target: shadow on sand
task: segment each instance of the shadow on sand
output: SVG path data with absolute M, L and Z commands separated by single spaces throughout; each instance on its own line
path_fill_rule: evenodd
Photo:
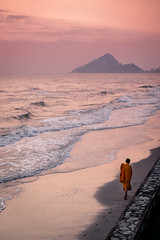
M 95 217 L 91 225 L 87 226 L 85 230 L 78 235 L 78 240 L 90 240 L 88 239 L 97 240 L 104 240 L 111 230 L 115 225 L 117 221 L 125 209 L 129 204 L 141 184 L 144 180 L 148 173 L 152 168 L 160 155 L 160 148 L 156 148 L 151 150 L 151 155 L 144 159 L 139 162 L 131 164 L 133 171 L 132 186 L 132 190 L 129 194 L 128 200 L 123 200 L 123 195 L 124 195 L 123 191 L 122 186 L 119 181 L 119 175 L 115 180 L 111 182 L 107 183 L 98 189 L 95 195 L 96 200 L 101 203 L 104 207 L 103 211 L 96 213 L 95 211 Z

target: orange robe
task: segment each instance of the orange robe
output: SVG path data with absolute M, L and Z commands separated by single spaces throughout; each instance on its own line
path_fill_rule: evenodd
M 130 183 L 132 175 L 132 167 L 127 163 L 125 164 L 121 164 L 121 168 L 120 179 L 120 183 L 121 181 L 123 185 L 123 189 L 126 190 L 131 190 L 131 185 Z
M 120 167 L 120 181 L 121 183 L 124 182 L 124 174 L 125 164 L 123 162 Z

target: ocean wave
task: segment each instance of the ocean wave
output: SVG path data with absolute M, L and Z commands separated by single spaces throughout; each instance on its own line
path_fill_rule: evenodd
M 36 136 L 41 133 L 55 131 L 59 131 L 61 130 L 75 128 L 87 125 L 97 124 L 103 122 L 107 120 L 112 111 L 112 108 L 107 105 L 104 105 L 100 107 L 99 108 L 83 110 L 78 112 L 76 111 L 71 114 L 67 116 L 48 119 L 43 120 L 39 121 L 40 125 L 38 126 L 34 126 L 26 125 L 19 128 L 13 130 L 8 134 L 5 136 L 0 136 L 0 146 L 4 146 L 15 142 L 20 140 L 25 137 L 32 137 Z
M 14 119 L 21 120 L 31 119 L 32 114 L 29 112 L 15 116 L 13 116 Z M 17 108 L 17 110 L 18 110 L 18 109 Z
M 12 145 L 3 147 L 1 152 L 3 157 L 0 166 L 1 166 L 0 183 L 6 182 L 36 175 L 53 168 L 63 163 L 70 155 L 70 153 L 76 143 L 81 140 L 81 137 L 87 133 L 92 131 L 96 131 L 112 129 L 127 127 L 143 124 L 147 120 L 149 116 L 153 115 L 158 109 L 155 105 L 152 109 L 146 105 L 132 108 L 132 111 L 130 108 L 124 109 L 116 109 L 110 114 L 109 118 L 106 122 L 88 125 L 84 125 L 77 128 L 71 128 L 63 129 L 60 131 L 55 131 L 54 134 L 49 131 L 42 134 L 36 137 L 28 138 L 23 138 L 19 143 L 15 142 Z M 108 156 L 107 161 L 111 161 L 115 159 L 115 154 L 113 154 Z M 116 148 L 113 152 L 116 153 Z M 33 128 L 31 132 L 33 135 Z
M 31 103 L 31 105 L 42 106 L 43 106 L 43 107 L 47 105 L 43 102 L 45 101 L 39 101 L 41 102 L 37 102 Z
M 0 198 L 0 212 L 1 212 L 6 208 L 4 200 L 1 196 Z
M 49 132 L 60 131 L 66 129 L 72 129 L 84 126 L 88 126 L 90 125 L 94 128 L 96 128 L 96 125 L 100 124 L 108 120 L 111 114 L 117 109 L 129 109 L 128 114 L 132 115 L 131 114 L 133 108 L 135 107 L 142 106 L 141 110 L 143 115 L 140 118 L 140 122 L 144 122 L 150 115 L 154 114 L 155 110 L 158 110 L 160 101 L 159 95 L 157 91 L 155 92 L 151 91 L 149 94 L 145 93 L 130 95 L 131 94 L 124 95 L 112 101 L 108 104 L 103 104 L 98 107 L 93 107 L 86 109 L 68 111 L 66 116 L 52 118 L 41 120 L 39 121 L 39 125 L 35 126 L 27 125 L 17 128 L 13 130 L 9 133 L 4 136 L 0 136 L 0 146 L 4 146 L 15 142 L 20 140 L 25 137 L 33 137 L 45 132 Z M 32 115 L 31 115 L 30 111 L 26 113 L 21 115 L 14 117 L 19 120 L 23 120 L 30 119 Z M 137 120 L 139 123 L 138 115 L 134 120 L 136 125 Z M 148 106 L 148 111 L 144 110 L 143 107 Z M 37 102 L 38 105 L 42 102 Z M 125 122 L 124 127 L 127 121 L 123 121 Z
M 23 139 L 20 143 L 16 143 L 12 145 L 8 148 L 7 146 L 2 150 L 3 158 L 0 165 L 1 166 L 0 175 L 0 183 L 4 183 L 10 181 L 24 178 L 33 176 L 52 168 L 53 168 L 63 163 L 69 155 L 70 152 L 73 148 L 76 142 L 80 141 L 80 137 L 77 133 L 73 134 L 73 132 L 68 132 L 66 133 L 61 133 L 57 132 L 54 137 L 47 134 L 45 138 L 33 138 L 29 140 L 28 138 Z M 7 148 L 7 156 L 5 153 Z
M 156 86 L 150 85 L 142 85 L 144 86 L 140 86 L 140 88 L 154 88 Z

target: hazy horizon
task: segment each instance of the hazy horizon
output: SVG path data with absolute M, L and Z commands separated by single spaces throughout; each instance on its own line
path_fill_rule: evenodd
M 55 0 L 38 1 L 38 4 L 31 0 L 0 0 L 0 25 L 1 29 L 0 36 L 0 73 L 67 73 L 71 71 L 76 67 L 83 65 L 107 53 L 111 54 L 120 62 L 124 64 L 129 63 L 133 63 L 145 70 L 149 70 L 160 66 L 160 18 L 159 14 L 160 8 L 160 2 L 157 0 L 144 0 L 131 2 L 126 0 L 104 0 L 88 0 L 84 1 L 78 0 L 63 1 Z

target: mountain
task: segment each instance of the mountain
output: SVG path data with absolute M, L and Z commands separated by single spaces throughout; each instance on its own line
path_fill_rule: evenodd
M 134 64 L 133 63 L 129 64 L 122 64 L 117 61 L 111 54 L 107 53 L 99 58 L 92 61 L 87 64 L 76 68 L 72 70 L 72 73 L 141 73 L 145 71 Z

